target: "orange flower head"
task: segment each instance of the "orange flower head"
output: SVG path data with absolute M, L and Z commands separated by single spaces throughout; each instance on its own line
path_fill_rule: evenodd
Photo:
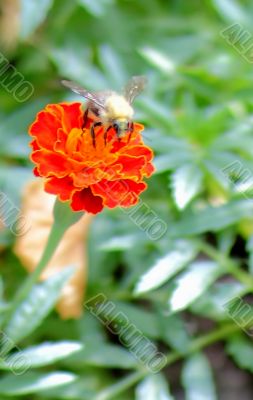
M 95 214 L 101 211 L 105 207 L 113 208 L 117 206 L 126 207 L 135 205 L 138 201 L 140 193 L 144 191 L 147 186 L 143 179 L 150 176 L 155 171 L 152 163 L 153 151 L 143 143 L 141 132 L 143 128 L 142 124 L 134 123 L 133 134 L 128 134 L 119 140 L 118 139 L 113 128 L 109 129 L 105 141 L 105 126 L 95 127 L 95 140 L 92 139 L 91 128 L 94 122 L 94 117 L 89 114 L 84 127 L 84 114 L 81 103 L 62 103 L 48 105 L 39 113 L 29 129 L 29 133 L 33 138 L 31 144 L 32 150 L 31 159 L 36 165 L 34 171 L 35 175 L 45 178 L 44 188 L 46 192 L 56 195 L 62 201 L 69 201 L 73 211 L 85 211 Z

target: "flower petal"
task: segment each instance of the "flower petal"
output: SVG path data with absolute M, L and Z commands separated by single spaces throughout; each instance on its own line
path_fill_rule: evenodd
M 52 152 L 45 150 L 39 150 L 32 153 L 31 157 L 32 161 L 37 164 L 37 169 L 40 175 L 47 177 L 53 175 L 59 177 L 63 177 L 67 175 L 71 172 L 71 165 L 64 155 Z
M 90 188 L 87 188 L 80 191 L 76 191 L 73 196 L 72 198 L 71 207 L 74 211 L 85 211 L 93 214 L 97 214 L 98 212 L 102 211 L 103 207 L 103 205 L 102 198 L 98 196 L 94 196 Z
M 61 122 L 53 115 L 46 111 L 42 111 L 38 113 L 36 121 L 31 125 L 29 132 L 31 136 L 35 137 L 39 146 L 46 149 L 53 150 L 54 144 L 57 139 L 57 131 L 61 126 Z
M 63 178 L 52 177 L 48 179 L 45 183 L 45 190 L 46 192 L 51 194 L 58 195 L 60 200 L 65 201 L 69 200 L 71 197 L 72 193 L 75 189 L 72 178 L 68 176 L 67 176 Z
M 78 103 L 60 103 L 59 106 L 61 107 L 62 115 L 62 123 L 63 129 L 67 132 L 71 131 L 71 129 L 76 128 L 81 129 L 83 121 L 83 115 L 84 113 L 82 109 L 82 105 L 79 101 Z
M 92 191 L 94 195 L 100 195 L 103 199 L 103 204 L 109 208 L 113 208 L 117 206 L 127 207 L 136 204 L 138 201 L 138 196 L 141 192 L 145 190 L 147 186 L 144 182 L 139 182 L 139 183 L 132 181 L 128 179 L 125 180 L 121 179 L 122 180 L 110 181 L 104 180 L 92 186 Z
M 115 165 L 121 165 L 120 177 L 133 179 L 140 180 L 142 176 L 142 168 L 146 165 L 146 161 L 145 157 L 122 155 L 117 159 L 117 164 Z

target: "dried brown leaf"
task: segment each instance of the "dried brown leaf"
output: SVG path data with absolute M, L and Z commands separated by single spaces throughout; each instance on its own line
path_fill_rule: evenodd
M 75 273 L 66 285 L 63 290 L 61 298 L 58 304 L 57 309 L 62 318 L 77 318 L 81 315 L 83 308 L 83 299 L 85 287 L 87 264 L 87 256 L 85 244 L 88 232 L 89 226 L 93 217 L 89 214 L 84 214 L 84 216 L 74 225 L 68 229 L 50 262 L 42 274 L 41 279 L 46 279 L 58 271 L 70 266 L 75 266 Z M 31 225 L 31 229 L 23 235 L 17 238 L 14 251 L 24 266 L 29 272 L 33 271 L 40 259 L 46 244 L 53 221 L 53 214 L 52 214 L 55 197 L 44 192 L 42 182 L 37 180 L 28 184 L 25 188 L 21 211 Z
M 0 19 L 0 41 L 2 46 L 6 51 L 13 50 L 16 46 L 18 41 L 18 37 L 20 29 L 20 15 L 21 9 L 20 0 L 0 0 L 0 10 L 1 14 Z

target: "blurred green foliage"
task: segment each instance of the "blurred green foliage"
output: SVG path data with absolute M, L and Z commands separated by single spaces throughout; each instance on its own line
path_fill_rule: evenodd
M 228 377 L 226 389 L 218 376 L 228 367 L 228 376 L 244 376 L 238 369 L 253 371 L 252 346 L 249 329 L 245 329 L 245 308 L 232 313 L 225 306 L 231 299 L 247 297 L 247 302 L 252 301 L 253 281 L 253 203 L 251 198 L 253 179 L 253 74 L 252 63 L 243 56 L 246 48 L 253 47 L 253 3 L 248 0 L 194 0 L 190 2 L 179 0 L 74 0 L 20 0 L 20 9 L 13 0 L 13 18 L 4 23 L 2 14 L 1 52 L 34 87 L 34 94 L 24 103 L 17 102 L 1 83 L 0 104 L 0 189 L 19 207 L 22 187 L 33 176 L 30 162 L 27 130 L 37 111 L 50 102 L 81 100 L 59 85 L 62 78 L 74 80 L 92 90 L 111 88 L 119 90 L 132 75 L 145 74 L 149 81 L 148 89 L 135 101 L 136 120 L 145 123 L 144 141 L 155 150 L 156 173 L 149 181 L 149 188 L 141 198 L 169 228 L 159 240 L 153 240 L 121 210 L 105 211 L 94 220 L 89 239 L 89 270 L 87 300 L 102 292 L 167 356 L 168 367 L 155 376 L 148 372 L 101 322 L 88 312 L 79 321 L 62 321 L 52 310 L 66 277 L 59 275 L 57 285 L 52 282 L 34 287 L 32 299 L 28 297 L 25 310 L 17 311 L 15 324 L 2 327 L 30 357 L 31 369 L 24 374 L 13 374 L 9 364 L 1 361 L 0 397 L 16 399 L 93 400 L 117 399 L 121 400 L 222 399 L 252 399 L 253 385 L 238 377 L 238 395 Z M 4 315 L 12 296 L 24 277 L 23 269 L 11 251 L 16 238 L 6 231 L 0 234 L 0 243 L 7 247 L 1 257 L 2 276 L 0 310 Z M 221 32 L 236 22 L 246 35 L 229 43 Z M 20 17 L 19 35 L 15 34 L 15 12 Z M 42 311 L 39 296 L 47 301 Z M 227 342 L 224 346 L 215 347 L 220 340 Z

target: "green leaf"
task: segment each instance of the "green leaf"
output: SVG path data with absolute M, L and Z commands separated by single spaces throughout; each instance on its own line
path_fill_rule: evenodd
M 252 331 L 253 310 L 252 306 L 241 296 L 245 293 L 240 294 L 242 295 L 238 295 L 229 299 L 223 306 L 229 318 L 235 322 L 242 330 L 250 336 L 252 336 Z
M 228 256 L 229 256 L 230 253 L 235 243 L 236 239 L 236 229 L 231 228 L 225 229 L 217 234 L 217 246 L 220 252 Z
M 99 0 L 95 1 L 91 0 L 78 0 L 78 3 L 82 6 L 92 15 L 96 17 L 101 17 L 107 10 L 108 6 L 110 6 L 113 2 L 113 0 Z
M 53 388 L 67 384 L 73 382 L 77 377 L 73 373 L 58 371 L 46 374 L 32 372 L 28 372 L 21 377 L 16 376 L 12 374 L 7 375 L 0 379 L 0 393 L 6 395 L 10 396 L 30 394 L 33 393 L 37 393 L 43 390 Z
M 154 339 L 159 338 L 159 334 L 160 334 L 158 326 L 157 319 L 155 313 L 140 307 L 136 305 L 125 302 L 120 301 L 116 301 L 115 303 L 117 307 L 118 311 L 122 312 L 128 317 L 130 322 L 136 326 L 136 328 L 140 329 L 144 335 Z
M 5 214 L 5 213 L 9 214 L 12 207 L 16 208 L 16 214 L 20 213 L 19 205 L 20 199 L 20 195 L 24 186 L 31 178 L 31 173 L 30 169 L 24 167 L 18 166 L 6 166 L 0 165 L 0 180 L 1 202 L 1 213 Z M 3 201 L 5 196 L 6 196 L 6 201 Z M 7 225 L 8 223 L 8 216 L 7 218 Z
M 157 46 L 147 45 L 140 48 L 139 52 L 146 61 L 154 67 L 161 73 L 170 77 L 174 76 L 176 79 L 171 81 L 170 85 L 174 85 L 176 80 L 178 76 L 177 74 L 178 66 L 185 65 L 187 61 L 193 58 L 206 44 L 206 39 L 205 35 L 192 34 L 188 33 L 188 34 L 177 35 L 171 36 L 167 38 L 165 44 L 161 40 L 161 45 Z M 176 15 L 173 15 L 173 21 Z M 162 18 L 160 16 L 160 21 Z
M 156 128 L 160 126 L 166 129 L 171 129 L 171 127 L 175 125 L 174 117 L 166 106 L 160 102 L 154 100 L 150 98 L 142 96 L 138 101 L 138 106 L 145 114 L 151 126 L 156 126 Z
M 53 3 L 53 0 L 41 0 L 38 2 L 35 0 L 21 0 L 21 26 L 20 35 L 22 39 L 25 39 L 33 33 L 45 19 Z
M 184 209 L 193 198 L 201 191 L 202 187 L 203 179 L 203 175 L 201 170 L 198 166 L 191 164 L 185 164 L 176 170 L 172 175 L 172 182 L 171 184 L 172 188 L 172 192 L 175 202 L 179 209 Z
M 138 329 L 145 335 L 152 338 L 158 338 L 160 333 L 158 327 L 156 316 L 155 314 L 149 311 L 142 309 L 136 305 L 130 304 L 126 302 L 120 301 L 114 301 L 113 303 L 114 307 L 110 313 L 105 306 L 104 313 L 102 308 L 101 312 L 105 317 L 109 321 L 119 321 L 122 325 L 122 313 L 125 318 L 129 320 L 129 322 L 126 326 L 133 324 L 137 330 Z
M 253 373 L 253 352 L 252 341 L 251 341 L 247 339 L 243 336 L 238 334 L 230 338 L 229 339 L 226 348 L 226 350 L 240 368 L 245 369 Z
M 174 312 L 185 309 L 189 305 L 195 301 L 217 278 L 221 272 L 220 265 L 215 262 L 209 261 L 196 261 L 190 265 L 186 271 L 182 273 L 179 277 L 174 280 L 175 287 L 172 291 L 169 301 L 169 306 L 171 311 Z
M 203 160 L 203 164 L 208 173 L 209 179 L 211 178 L 214 182 L 216 182 L 219 186 L 227 191 L 227 190 L 231 189 L 231 183 L 227 176 L 223 173 L 222 172 L 222 168 L 215 162 L 209 157 L 209 159 L 207 159 Z
M 151 65 L 156 67 L 162 72 L 166 74 L 170 75 L 174 74 L 176 67 L 176 65 L 173 59 L 171 59 L 168 55 L 164 53 L 159 50 L 149 47 L 145 47 L 140 50 L 139 51 L 142 56 L 148 61 L 149 61 Z
M 100 49 L 100 58 L 103 69 L 109 81 L 114 88 L 118 90 L 122 89 L 122 86 L 126 84 L 127 76 L 124 67 L 121 62 L 120 58 L 116 51 L 109 45 L 103 45 Z M 91 1 L 92 4 L 98 4 L 98 2 Z M 109 2 L 112 0 L 106 0 Z
M 117 251 L 121 251 L 125 250 L 132 249 L 138 238 L 138 236 L 133 234 L 129 234 L 127 235 L 121 235 L 113 236 L 110 238 L 104 241 L 99 247 L 100 250 L 108 252 Z
M 191 342 L 191 338 L 187 331 L 187 326 L 184 322 L 179 314 L 173 314 L 168 317 L 161 313 L 158 317 L 159 324 L 161 335 L 162 340 L 175 350 L 182 354 L 187 351 Z
M 166 171 L 169 171 L 179 167 L 186 162 L 192 161 L 189 152 L 185 151 L 175 152 L 176 151 L 156 156 L 154 160 L 155 172 L 155 174 L 160 174 Z
M 59 47 L 53 48 L 49 50 L 49 54 L 50 58 L 57 68 L 60 76 L 73 80 L 79 83 L 85 87 L 91 87 L 92 90 L 98 90 L 105 89 L 107 85 L 107 81 L 101 71 L 94 65 L 89 62 L 90 55 L 88 49 L 83 48 L 83 43 L 77 42 L 73 49 L 73 43 L 68 43 L 68 41 L 64 47 Z M 70 98 L 78 99 L 79 102 L 81 97 L 76 94 Z M 65 93 L 71 94 L 70 91 Z
M 253 213 L 253 202 L 248 200 L 241 200 L 239 201 L 232 201 L 228 204 L 217 207 L 212 207 L 208 206 L 203 210 L 196 212 L 188 212 L 182 213 L 181 219 L 178 223 L 174 223 L 170 228 L 170 235 L 173 237 L 183 236 L 194 235 L 210 231 L 216 232 L 221 230 L 238 222 L 243 218 L 252 217 Z
M 241 22 L 242 24 L 249 23 L 249 21 L 248 16 L 243 7 L 241 7 L 240 3 L 235 0 L 211 0 L 216 10 L 218 11 L 222 18 L 229 22 Z
M 238 298 L 244 292 L 245 288 L 241 283 L 237 282 L 217 282 L 207 291 L 204 292 L 198 299 L 198 300 L 191 305 L 190 309 L 195 313 L 214 320 L 221 321 L 229 318 L 228 312 L 225 306 L 230 300 L 234 298 Z
M 186 395 L 186 400 L 217 400 L 216 392 L 213 380 L 212 374 L 209 363 L 206 357 L 202 354 L 195 354 L 186 360 L 183 368 L 182 377 L 182 381 L 185 389 Z
M 136 392 L 136 400 L 173 400 L 174 398 L 169 392 L 169 388 L 167 383 L 163 375 L 161 374 L 154 374 L 156 375 L 149 376 L 144 379 L 137 387 Z
M 69 356 L 76 352 L 80 352 L 83 347 L 83 345 L 78 342 L 70 341 L 61 341 L 63 342 L 53 343 L 47 342 L 37 346 L 33 346 L 19 352 L 12 354 L 8 357 L 4 361 L 0 363 L 0 369 L 15 369 L 16 374 L 18 370 L 22 370 L 24 367 L 24 360 L 27 360 L 27 365 L 31 368 L 36 368 L 52 364 Z
M 246 249 L 249 255 L 248 262 L 250 273 L 253 274 L 253 235 L 251 235 L 248 239 L 246 245 Z
M 116 368 L 127 369 L 136 368 L 138 365 L 138 363 L 134 357 L 126 350 L 122 346 L 113 345 L 105 343 L 101 344 L 95 343 L 97 344 L 88 344 L 83 350 L 72 356 L 67 360 L 65 361 L 66 365 L 74 367 L 74 368 L 79 367 L 88 366 L 108 368 Z
M 37 112 L 48 102 L 48 98 L 41 98 L 28 103 L 28 104 L 20 106 L 20 107 L 9 115 L 1 119 L 0 126 L 0 155 L 5 156 L 21 158 L 27 158 L 29 154 L 30 150 L 28 144 L 31 139 L 27 132 L 28 131 L 28 127 L 32 122 Z M 13 169 L 18 167 L 12 166 Z M 11 167 L 9 164 L 8 167 Z M 7 139 L 8 134 L 8 141 Z
M 103 370 L 91 368 L 89 369 L 86 368 L 78 378 L 70 384 L 46 390 L 40 393 L 41 399 L 64 400 L 94 400 L 96 397 L 96 393 L 100 390 L 102 385 L 108 384 L 108 374 L 103 372 Z M 122 396 L 122 400 L 127 400 L 123 395 Z
M 8 338 L 16 343 L 23 339 L 36 329 L 53 308 L 60 296 L 62 289 L 73 273 L 73 268 L 67 268 L 56 274 L 41 284 L 34 286 L 26 299 L 18 306 L 9 322 L 5 328 L 5 333 L 8 337 Z
M 43 390 L 40 394 L 40 398 L 44 400 L 46 399 L 59 400 L 88 400 L 95 399 L 96 392 L 100 388 L 103 381 L 103 375 L 97 370 L 95 375 L 94 370 L 88 371 L 86 369 L 85 373 L 77 379 L 70 383 L 66 385 L 61 386 L 47 390 Z
M 193 242 L 183 241 L 183 240 L 177 242 L 174 248 L 166 255 L 158 260 L 154 266 L 141 277 L 135 288 L 135 293 L 140 294 L 154 289 L 162 285 L 178 272 L 190 261 L 194 258 L 197 252 L 196 246 Z

